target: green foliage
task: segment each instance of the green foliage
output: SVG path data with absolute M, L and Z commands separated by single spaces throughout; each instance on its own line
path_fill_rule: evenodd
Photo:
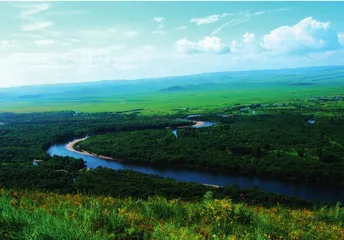
M 26 191 L 12 191 L 0 189 L 0 238 L 5 240 L 10 239 L 52 239 L 56 240 L 75 239 L 226 239 L 247 239 L 251 240 L 264 239 L 344 239 L 344 209 L 338 204 L 332 207 L 321 207 L 310 210 L 301 208 L 293 209 L 281 206 L 265 207 L 257 205 L 253 206 L 242 203 L 233 203 L 230 198 L 220 199 L 213 197 L 211 192 L 205 193 L 204 198 L 198 201 L 186 202 L 179 199 L 168 199 L 161 197 L 151 197 L 145 200 L 129 198 L 115 198 L 103 196 L 92 196 L 77 194 L 60 194 Z
M 227 119 L 221 119 L 215 127 L 196 129 L 178 129 L 178 139 L 168 130 L 148 130 L 112 133 L 94 136 L 78 144 L 77 149 L 83 149 L 90 152 L 111 157 L 130 163 L 180 167 L 201 168 L 245 174 L 268 176 L 276 178 L 302 181 L 320 184 L 343 185 L 344 173 L 344 149 L 341 144 L 344 140 L 344 126 L 342 118 L 321 116 L 317 118 L 318 124 L 314 125 L 307 124 L 307 115 L 291 111 L 287 112 L 279 112 L 256 116 L 240 116 L 234 115 Z M 213 119 L 209 115 L 207 119 Z

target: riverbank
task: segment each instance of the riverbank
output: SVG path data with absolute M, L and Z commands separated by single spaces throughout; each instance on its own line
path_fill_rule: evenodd
M 74 149 L 74 145 L 78 143 L 87 139 L 86 136 L 85 138 L 77 139 L 71 142 L 66 145 L 66 149 L 70 151 L 84 155 L 89 156 L 100 158 L 106 160 L 120 161 L 122 160 L 115 159 L 111 157 L 100 155 L 95 154 L 84 150 L 80 151 L 78 151 Z
M 122 162 L 122 160 L 111 158 L 113 157 L 110 157 L 102 155 L 98 155 L 94 153 L 89 152 L 84 150 L 80 151 L 74 149 L 74 145 L 78 143 L 87 139 L 87 137 L 79 139 L 77 139 L 71 142 L 66 145 L 66 149 L 73 152 L 88 156 L 97 157 L 105 160 L 109 160 Z M 193 127 L 199 127 L 204 125 L 206 123 L 203 121 L 193 121 L 194 123 L 192 126 Z M 180 128 L 184 128 L 189 127 L 191 126 L 181 126 L 183 127 L 178 127 Z
M 77 139 L 71 142 L 66 145 L 66 149 L 73 152 L 88 156 L 95 157 L 106 160 L 110 160 L 114 161 L 123 162 L 120 160 L 118 160 L 107 156 L 99 155 L 83 150 L 82 151 L 78 151 L 74 149 L 74 145 L 78 143 L 87 139 L 86 136 L 85 138 Z M 223 187 L 218 185 L 213 184 L 199 183 L 205 186 L 208 186 L 216 188 Z M 199 123 L 202 124 L 203 122 Z
M 191 126 L 193 127 L 197 127 L 202 126 L 206 123 L 203 121 L 194 121 L 195 124 Z
M 180 129 L 185 128 L 194 127 L 196 128 L 204 125 L 206 123 L 203 121 L 191 121 L 195 124 L 192 125 L 180 126 L 176 128 Z M 169 127 L 168 127 L 169 129 L 171 128 Z
M 202 183 L 203 185 L 212 187 L 217 188 L 222 187 L 222 186 L 211 184 Z

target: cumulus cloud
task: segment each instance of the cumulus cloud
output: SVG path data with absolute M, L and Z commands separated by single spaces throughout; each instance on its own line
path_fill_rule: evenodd
M 228 16 L 228 13 L 222 13 L 224 14 L 219 14 L 211 15 L 206 17 L 200 18 L 193 18 L 189 21 L 195 23 L 198 25 L 208 24 L 216 22 L 220 20 L 220 19 L 225 17 Z
M 231 52 L 240 54 L 251 55 L 255 54 L 262 50 L 262 49 L 254 33 L 250 33 L 249 32 L 245 33 L 240 41 L 235 41 L 237 40 L 232 41 L 231 44 L 230 48 Z
M 255 34 L 251 33 L 248 33 L 248 32 L 244 34 L 243 38 L 243 42 L 246 44 L 251 44 L 255 42 Z
M 229 47 L 224 44 L 223 44 L 221 39 L 217 37 L 213 37 L 207 36 L 202 40 L 195 42 L 190 41 L 185 38 L 178 40 L 175 44 L 175 46 L 178 52 L 186 54 L 202 53 L 215 54 L 222 54 L 229 53 L 230 51 Z
M 264 35 L 262 41 L 261 46 L 267 50 L 288 53 L 304 53 L 313 51 L 326 50 L 331 50 L 339 48 L 340 46 L 337 33 L 330 27 L 330 22 L 321 22 L 316 20 L 311 17 L 307 17 L 296 24 L 292 26 L 282 26 L 278 28 L 273 30 L 268 34 Z

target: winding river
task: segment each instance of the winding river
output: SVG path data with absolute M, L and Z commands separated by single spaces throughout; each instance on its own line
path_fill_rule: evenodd
M 99 166 L 118 170 L 121 169 L 137 171 L 147 174 L 152 174 L 167 178 L 171 178 L 180 181 L 194 182 L 204 184 L 223 186 L 236 184 L 243 188 L 251 188 L 255 186 L 267 192 L 280 193 L 288 196 L 292 196 L 308 200 L 312 200 L 330 203 L 334 203 L 338 201 L 344 203 L 344 189 L 339 187 L 314 186 L 302 183 L 286 181 L 266 179 L 255 177 L 243 176 L 230 173 L 221 173 L 210 171 L 186 169 L 162 168 L 156 167 L 126 164 L 115 161 L 103 159 L 93 156 L 86 155 L 73 151 L 68 150 L 66 147 L 68 143 L 65 144 L 59 144 L 51 146 L 48 150 L 48 152 L 51 156 L 55 155 L 60 156 L 67 156 L 75 158 L 81 158 L 85 160 L 88 168 L 96 168 Z M 214 124 L 209 122 L 207 122 L 207 126 Z

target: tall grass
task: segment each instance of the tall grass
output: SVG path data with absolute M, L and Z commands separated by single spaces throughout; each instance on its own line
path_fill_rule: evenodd
M 205 196 L 203 201 L 193 202 L 183 202 L 179 200 L 168 200 L 160 197 L 156 197 L 145 200 L 124 199 L 107 197 L 88 196 L 77 194 L 57 195 L 59 194 L 24 191 L 11 191 L 2 189 L 0 200 L 0 240 L 13 239 L 113 239 L 228 239 L 344 239 L 344 210 L 339 204 L 333 207 L 324 207 L 312 210 L 300 209 L 291 209 L 281 206 L 270 208 L 265 208 L 261 206 L 250 206 L 243 203 L 235 204 L 229 199 L 216 200 L 209 191 Z

